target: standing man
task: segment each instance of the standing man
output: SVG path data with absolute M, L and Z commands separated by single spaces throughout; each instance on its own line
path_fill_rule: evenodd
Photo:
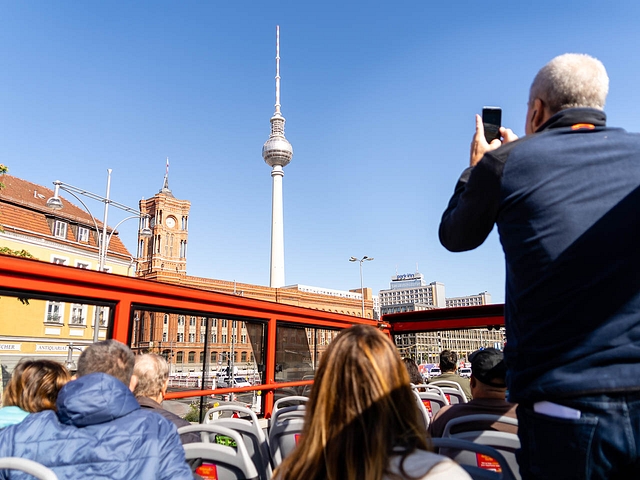
M 464 251 L 479 247 L 496 223 L 505 255 L 506 269 L 505 319 L 507 334 L 505 355 L 510 402 L 518 403 L 519 434 L 522 446 L 518 459 L 523 478 L 637 478 L 640 466 L 640 136 L 607 126 L 604 108 L 609 80 L 602 62 L 587 55 L 567 54 L 556 57 L 539 71 L 531 86 L 525 125 L 526 136 L 520 140 L 509 130 L 501 128 L 502 141 L 485 142 L 482 121 L 476 116 L 476 132 L 471 145 L 470 167 L 463 172 L 440 223 L 440 241 L 450 251 Z
M 457 374 L 458 356 L 456 352 L 449 350 L 443 350 L 440 354 L 440 363 L 441 375 L 429 380 L 429 383 L 433 383 L 441 381 L 450 381 L 458 384 L 469 401 L 472 397 L 472 392 L 471 392 L 469 379 L 468 379 Z

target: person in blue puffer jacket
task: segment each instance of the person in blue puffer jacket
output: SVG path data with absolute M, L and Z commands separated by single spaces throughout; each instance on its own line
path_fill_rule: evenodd
M 84 351 L 78 361 L 77 379 L 68 383 L 60 390 L 57 401 L 57 411 L 50 410 L 30 415 L 20 423 L 0 431 L 0 457 L 21 457 L 36 461 L 50 468 L 62 479 L 193 479 L 175 426 L 160 415 L 142 409 L 132 393 L 136 380 L 132 375 L 135 357 L 128 347 L 113 339 L 93 344 Z M 0 470 L 0 479 L 28 479 L 29 475 L 16 471 Z

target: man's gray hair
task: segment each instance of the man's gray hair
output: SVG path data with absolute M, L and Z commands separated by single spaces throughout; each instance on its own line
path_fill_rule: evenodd
M 604 108 L 609 86 L 609 79 L 604 65 L 594 57 L 584 54 L 567 53 L 554 58 L 538 72 L 530 88 L 529 104 L 531 105 L 535 98 L 541 99 L 553 115 L 564 109 L 579 107 L 588 107 L 603 110 Z
M 161 356 L 154 354 L 144 354 L 137 357 L 133 373 L 139 379 L 134 391 L 134 396 L 155 397 L 160 394 L 168 377 L 169 371 L 167 361 Z
M 106 373 L 116 378 L 129 387 L 135 361 L 135 356 L 128 346 L 115 340 L 105 340 L 91 345 L 83 351 L 78 360 L 77 376 L 80 377 L 93 373 Z

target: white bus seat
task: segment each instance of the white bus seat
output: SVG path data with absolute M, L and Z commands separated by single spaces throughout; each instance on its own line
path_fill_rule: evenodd
M 460 464 L 463 469 L 475 480 L 516 480 L 514 473 L 508 462 L 500 452 L 492 447 L 456 438 L 432 438 L 431 441 L 434 448 L 442 454 L 447 456 Z
M 16 470 L 24 472 L 34 477 L 39 480 L 58 480 L 57 475 L 50 469 L 41 464 L 31 460 L 18 457 L 5 457 L 0 459 L 0 470 Z
M 300 406 L 286 407 L 280 411 L 286 414 L 278 416 L 269 428 L 269 445 L 274 467 L 278 466 L 286 456 L 294 450 L 298 443 L 304 427 L 304 417 L 298 416 L 287 416 L 285 411 L 289 408 L 295 408 Z
M 515 453 L 520 447 L 520 442 L 517 434 L 492 430 L 482 430 L 462 431 L 451 434 L 451 429 L 456 426 L 462 426 L 466 423 L 486 422 L 487 428 L 494 423 L 503 423 L 516 426 L 518 425 L 517 419 L 509 417 L 489 414 L 478 414 L 474 415 L 466 415 L 449 420 L 446 425 L 443 434 L 443 438 L 453 438 L 471 441 L 478 444 L 487 445 L 492 447 L 499 451 L 505 458 L 513 472 L 515 477 L 519 479 L 519 468 Z
M 463 403 L 467 403 L 468 399 L 462 388 L 460 384 L 456 382 L 448 380 L 437 380 L 428 384 L 430 385 L 438 386 L 442 389 L 450 403 L 451 404 Z
M 416 385 L 412 387 L 420 398 L 431 420 L 439 410 L 444 406 L 450 404 L 441 388 L 437 386 L 434 386 L 430 385 Z M 426 391 L 420 391 L 418 390 L 426 387 Z
M 214 434 L 236 445 L 235 446 L 206 442 L 184 444 L 185 455 L 187 460 L 199 460 L 204 463 L 194 470 L 197 474 L 199 470 L 205 475 L 222 480 L 238 480 L 242 479 L 259 480 L 259 475 L 255 465 L 248 452 L 240 433 L 225 427 L 213 423 L 209 424 L 201 424 L 179 427 L 178 434 L 196 432 L 205 433 L 208 441 L 209 435 Z
M 518 419 L 506 416 L 490 414 L 473 414 L 471 415 L 465 415 L 454 418 L 448 421 L 443 432 L 443 437 L 451 436 L 450 430 L 451 432 L 452 427 L 465 424 L 466 423 L 476 423 L 481 422 L 486 423 L 488 427 L 494 423 L 502 423 L 518 427 Z
M 416 390 L 412 390 L 414 395 L 425 424 L 425 427 L 428 431 L 431 421 L 431 417 L 417 391 Z
M 278 399 L 274 404 L 271 417 L 268 422 L 269 429 L 280 417 L 284 418 L 284 416 L 291 417 L 299 417 L 303 418 L 306 410 L 305 405 L 308 400 L 308 397 L 300 396 L 289 396 Z M 285 405 L 288 403 L 294 403 L 291 405 Z
M 236 431 L 241 434 L 247 450 L 257 469 L 261 480 L 269 480 L 272 475 L 272 463 L 270 451 L 267 438 L 254 411 L 246 407 L 230 405 L 222 405 L 209 410 L 205 416 L 205 424 L 214 423 Z M 244 418 L 222 418 L 217 415 L 212 415 L 223 411 L 230 411 L 249 416 L 251 420 Z M 209 417 L 213 417 L 212 421 Z

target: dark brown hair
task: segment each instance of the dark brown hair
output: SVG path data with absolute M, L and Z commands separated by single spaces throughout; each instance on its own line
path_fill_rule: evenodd
M 419 371 L 418 365 L 416 363 L 413 359 L 406 357 L 402 359 L 405 366 L 409 375 L 410 382 L 416 385 L 425 383 Z
M 71 377 L 67 369 L 59 363 L 49 360 L 34 360 L 28 359 L 20 362 L 16 367 L 9 382 L 4 390 L 2 406 L 16 406 L 27 412 L 34 413 L 47 409 L 55 410 L 59 390 L 69 381 Z
M 458 356 L 456 352 L 449 350 L 443 350 L 440 354 L 440 366 L 442 373 L 455 371 L 457 368 Z
M 395 477 L 388 469 L 390 457 L 394 455 L 406 456 L 417 449 L 428 450 L 427 433 L 420 415 L 416 399 L 410 387 L 408 373 L 395 347 L 388 337 L 374 327 L 357 325 L 340 333 L 331 343 L 321 360 L 307 406 L 304 429 L 298 447 L 286 458 L 273 475 L 279 480 L 301 480 L 345 479 L 380 480 L 384 475 Z

